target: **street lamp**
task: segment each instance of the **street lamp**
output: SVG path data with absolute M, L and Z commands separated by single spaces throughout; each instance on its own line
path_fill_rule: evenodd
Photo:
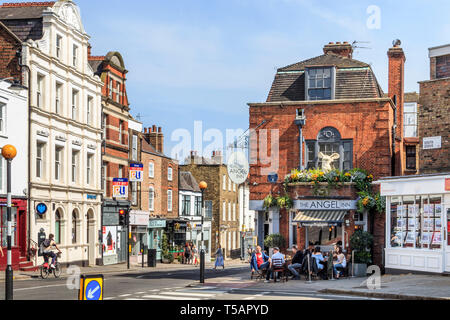
M 17 156 L 17 151 L 15 147 L 11 145 L 7 145 L 2 148 L 2 155 L 7 161 L 7 266 L 6 271 L 5 300 L 13 300 L 13 281 L 12 258 L 12 251 L 11 242 L 12 230 L 11 207 L 12 203 L 11 198 L 11 166 L 12 160 Z
M 200 283 L 204 283 L 205 262 L 204 238 L 204 231 L 203 233 L 204 223 L 205 210 L 204 201 L 204 193 L 208 186 L 206 182 L 202 181 L 201 183 L 200 181 L 199 187 L 202 193 L 202 204 L 201 225 L 201 240 L 200 261 Z

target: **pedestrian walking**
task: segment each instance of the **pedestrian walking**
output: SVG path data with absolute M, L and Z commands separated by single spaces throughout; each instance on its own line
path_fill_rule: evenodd
M 215 265 L 214 269 L 217 270 L 217 267 L 223 267 L 223 269 L 225 268 L 224 265 L 224 257 L 222 248 L 220 244 L 219 243 L 219 247 L 215 254 L 216 258 Z
M 193 249 L 192 249 L 194 260 L 194 265 L 197 266 L 199 265 L 199 261 L 198 250 L 196 246 L 194 245 L 193 244 Z
M 184 262 L 185 264 L 189 264 L 190 257 L 191 255 L 191 251 L 190 247 L 188 243 L 186 243 L 184 251 Z

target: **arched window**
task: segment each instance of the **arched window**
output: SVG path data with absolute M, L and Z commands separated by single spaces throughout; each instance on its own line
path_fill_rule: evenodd
M 62 216 L 59 209 L 58 209 L 55 214 L 55 241 L 57 244 L 61 244 L 61 219 Z
M 76 244 L 78 239 L 77 238 L 77 226 L 78 216 L 76 211 L 74 210 L 72 213 L 72 244 Z
M 339 155 L 339 159 L 336 159 L 332 164 L 333 168 L 343 171 L 347 171 L 353 168 L 353 139 L 342 139 L 338 130 L 332 127 L 326 127 L 320 131 L 317 137 L 317 140 L 306 140 L 306 161 L 308 169 L 315 168 L 322 168 L 322 162 L 318 155 L 321 152 L 326 155 L 330 156 L 336 153 Z

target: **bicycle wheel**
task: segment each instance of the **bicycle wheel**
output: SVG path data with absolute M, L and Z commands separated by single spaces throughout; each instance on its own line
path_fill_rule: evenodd
M 53 271 L 55 278 L 59 278 L 60 277 L 62 272 L 62 268 L 60 264 L 61 263 L 56 263 L 55 268 Z
M 47 268 L 41 267 L 40 274 L 41 274 L 41 278 L 43 279 L 47 279 L 49 275 L 49 270 Z

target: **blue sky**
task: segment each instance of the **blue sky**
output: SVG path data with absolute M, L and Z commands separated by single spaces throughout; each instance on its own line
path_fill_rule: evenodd
M 145 126 L 149 127 L 153 124 L 163 127 L 166 138 L 166 152 L 169 156 L 174 143 L 170 141 L 171 133 L 180 127 L 193 131 L 194 120 L 202 120 L 204 129 L 213 128 L 222 130 L 248 127 L 248 102 L 261 102 L 266 100 L 276 69 L 321 54 L 323 46 L 331 41 L 370 41 L 360 46 L 368 46 L 372 49 L 357 49 L 354 58 L 371 64 L 383 89 L 387 92 L 387 51 L 394 39 L 401 39 L 407 57 L 406 74 L 406 91 L 419 91 L 417 81 L 429 79 L 428 48 L 450 43 L 450 0 L 375 1 L 247 0 L 178 0 L 162 1 L 150 0 L 78 0 L 85 29 L 91 37 L 94 55 L 102 55 L 113 49 L 121 52 L 129 71 L 127 86 L 132 115 L 140 114 Z M 381 8 L 381 29 L 367 29 L 366 22 L 369 17 L 367 9 L 371 4 Z

